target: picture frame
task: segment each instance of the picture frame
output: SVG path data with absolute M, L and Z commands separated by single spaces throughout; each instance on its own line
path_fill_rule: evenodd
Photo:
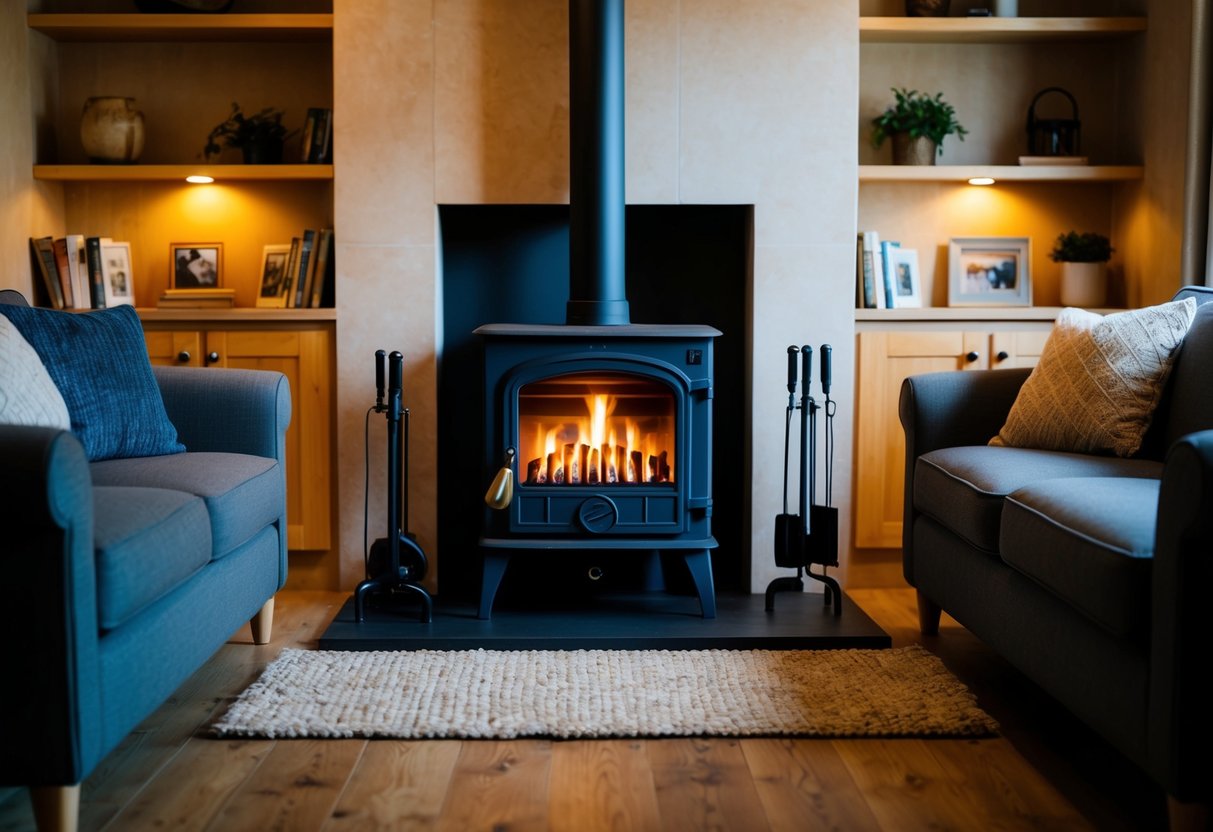
M 106 308 L 121 305 L 134 305 L 134 295 L 131 247 L 129 242 L 104 242 L 100 244 L 102 282 Z
M 949 271 L 948 306 L 1032 306 L 1030 237 L 964 237 L 950 239 L 948 265 Z
M 223 285 L 223 244 L 219 242 L 176 242 L 170 244 L 170 289 L 205 289 L 218 288 Z
M 286 294 L 290 283 L 287 279 L 290 244 L 270 244 L 263 247 L 260 272 L 260 287 L 255 306 L 266 308 L 283 308 L 286 304 Z
M 889 273 L 892 278 L 892 301 L 891 308 L 919 308 L 923 306 L 921 282 L 917 250 L 892 246 L 887 251 Z

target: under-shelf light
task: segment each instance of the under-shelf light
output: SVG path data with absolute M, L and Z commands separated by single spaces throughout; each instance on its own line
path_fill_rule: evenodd
M 194 175 L 190 175 L 186 177 L 186 181 L 193 184 L 209 184 L 214 182 L 214 177 L 207 175 L 196 174 Z
M 976 186 L 987 186 L 995 184 L 996 180 L 991 177 L 973 177 L 968 179 L 968 184 Z

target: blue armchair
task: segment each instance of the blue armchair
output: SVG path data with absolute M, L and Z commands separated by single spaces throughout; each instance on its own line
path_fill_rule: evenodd
M 11 635 L 0 649 L 8 683 L 0 687 L 0 784 L 31 786 L 40 828 L 75 828 L 80 783 L 108 753 L 248 620 L 256 644 L 270 640 L 274 595 L 286 578 L 285 432 L 291 419 L 288 380 L 278 372 L 152 367 L 168 416 L 187 451 L 170 455 L 91 461 L 72 431 L 0 424 L 0 525 L 6 530 L 1 557 L 9 599 L 0 609 L 0 626 Z

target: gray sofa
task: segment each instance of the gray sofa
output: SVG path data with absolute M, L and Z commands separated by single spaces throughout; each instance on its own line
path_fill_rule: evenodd
M 917 591 L 921 630 L 936 634 L 941 608 L 993 648 L 1146 771 L 1168 792 L 1172 813 L 1198 811 L 1210 802 L 1213 775 L 1203 673 L 1213 624 L 1205 609 L 1213 568 L 1213 309 L 1209 290 L 1186 289 L 1176 297 L 1194 296 L 1201 305 L 1182 345 L 1141 451 L 1129 459 L 986 445 L 1002 425 L 1029 370 L 939 373 L 908 378 L 901 389 L 900 418 L 906 435 L 906 480 L 903 539 L 904 577 Z
M 0 784 L 31 786 L 40 828 L 74 828 L 80 783 L 109 752 L 245 623 L 251 621 L 254 642 L 269 641 L 275 592 L 284 584 L 286 573 L 285 435 L 291 411 L 288 381 L 278 372 L 152 367 L 168 415 L 186 449 L 185 453 L 90 462 L 74 433 L 50 428 L 0 424 L 0 524 L 5 530 L 0 562 L 9 599 L 0 608 L 0 627 L 10 634 L 0 652 L 8 683 L 0 687 Z

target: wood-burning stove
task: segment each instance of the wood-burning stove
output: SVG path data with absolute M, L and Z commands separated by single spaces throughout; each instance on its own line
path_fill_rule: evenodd
M 491 465 L 504 459 L 517 486 L 500 511 L 488 511 L 480 544 L 484 558 L 479 617 L 488 619 L 499 583 L 511 556 L 520 551 L 576 549 L 680 551 L 690 571 L 705 619 L 715 617 L 715 599 L 709 553 L 716 545 L 710 529 L 712 344 L 719 331 L 707 326 L 631 325 L 624 277 L 624 21 L 622 0 L 570 0 L 570 289 L 565 325 L 488 324 L 475 331 L 484 338 L 486 423 L 485 448 Z

